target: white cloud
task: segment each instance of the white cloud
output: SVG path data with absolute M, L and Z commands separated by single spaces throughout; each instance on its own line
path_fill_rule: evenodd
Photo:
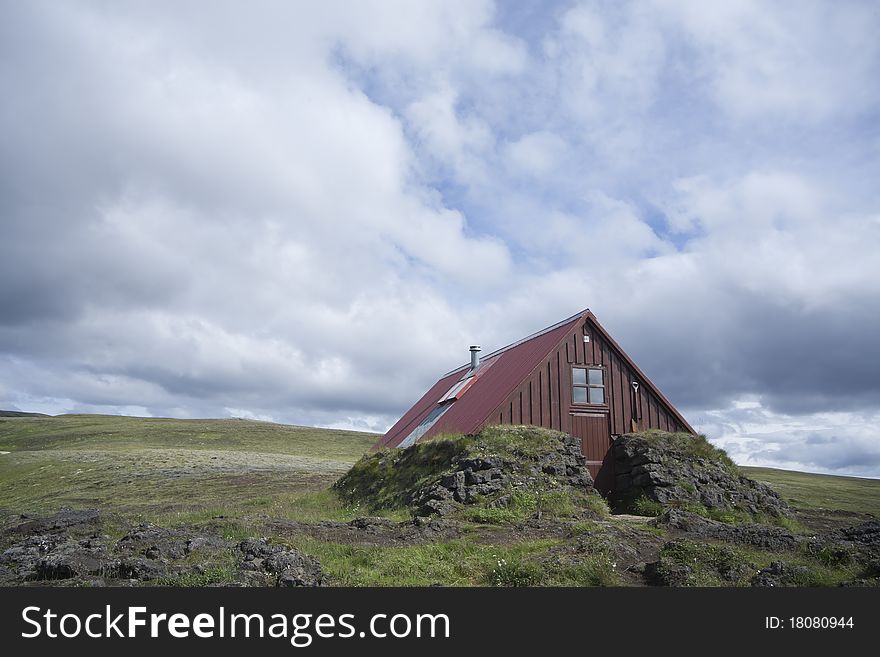
M 466 66 L 471 70 L 486 74 L 513 73 L 523 68 L 525 54 L 518 40 L 493 28 L 491 23 L 495 12 L 493 3 L 487 0 L 457 0 L 438 3 L 376 0 L 372 2 L 346 3 L 325 3 L 320 11 L 325 30 L 336 37 L 360 60 L 383 60 L 387 57 L 405 57 L 406 61 L 399 61 L 397 65 L 424 68 Z
M 880 443 L 876 429 L 880 414 L 875 412 L 864 414 L 844 412 L 813 413 L 796 416 L 773 412 L 763 406 L 759 398 L 735 400 L 730 408 L 700 412 L 697 428 L 713 437 L 711 441 L 725 449 L 741 465 L 766 466 L 825 473 L 876 476 L 880 462 Z
M 616 121 L 620 115 L 638 114 L 648 109 L 654 98 L 659 75 L 666 56 L 664 39 L 654 23 L 651 14 L 635 4 L 609 10 L 585 3 L 573 7 L 561 17 L 559 34 L 546 40 L 544 46 L 545 53 L 554 63 L 560 74 L 561 95 L 571 115 L 592 121 Z
M 446 84 L 439 89 L 429 92 L 405 108 L 405 114 L 413 132 L 420 151 L 426 155 L 436 159 L 456 178 L 465 180 L 476 179 L 484 182 L 487 175 L 484 159 L 486 152 L 494 149 L 494 138 L 488 126 L 477 118 L 459 115 L 457 108 L 458 97 L 455 91 Z
M 506 154 L 509 165 L 516 172 L 538 177 L 549 175 L 562 164 L 568 155 L 566 143 L 556 134 L 546 131 L 536 131 L 523 136 L 507 145 Z
M 188 4 L 168 13 L 155 5 L 22 4 L 0 26 L 0 90 L 5 100 L 0 140 L 0 218 L 0 408 L 121 410 L 185 416 L 229 414 L 333 426 L 383 429 L 440 373 L 464 361 L 469 342 L 498 346 L 589 305 L 675 402 L 722 420 L 753 409 L 751 424 L 718 431 L 769 462 L 796 451 L 763 447 L 756 436 L 835 436 L 866 458 L 876 408 L 880 285 L 876 141 L 878 18 L 867 4 L 658 2 L 584 4 L 548 9 L 513 32 L 509 6 L 470 1 L 241 6 L 218 2 L 209 13 Z M 843 468 L 831 452 L 815 446 L 816 464 L 799 452 L 803 466 Z
M 707 76 L 715 99 L 723 110 L 735 118 L 762 121 L 771 116 L 784 116 L 788 121 L 813 122 L 836 116 L 862 112 L 878 101 L 875 85 L 864 86 L 864 81 L 877 73 L 878 44 L 874 34 L 876 14 L 869 3 L 831 4 L 817 1 L 793 3 L 744 0 L 720 3 L 708 3 L 697 0 L 659 0 L 655 4 L 664 18 L 683 28 L 699 54 L 702 72 Z
M 705 261 L 706 270 L 731 285 L 768 296 L 791 299 L 807 308 L 823 307 L 854 294 L 880 293 L 880 282 L 865 274 L 865 264 L 871 260 L 880 235 L 868 216 L 846 212 L 849 198 L 840 198 L 836 191 L 827 189 L 825 183 L 797 173 L 778 171 L 754 171 L 732 181 L 713 181 L 704 176 L 675 181 L 673 199 L 666 206 L 671 226 L 680 231 L 698 230 L 704 233 L 692 243 L 692 251 Z

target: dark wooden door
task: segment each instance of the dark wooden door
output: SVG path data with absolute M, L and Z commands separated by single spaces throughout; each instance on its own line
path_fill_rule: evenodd
M 572 434 L 580 438 L 582 451 L 586 459 L 587 466 L 594 480 L 596 488 L 604 494 L 609 493 L 613 487 L 614 479 L 609 420 L 608 413 L 579 413 L 571 415 L 572 425 Z

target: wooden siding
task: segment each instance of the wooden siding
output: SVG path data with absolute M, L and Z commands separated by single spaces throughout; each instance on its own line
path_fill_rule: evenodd
M 676 419 L 675 414 L 653 390 L 653 386 L 629 366 L 626 357 L 613 345 L 603 338 L 601 331 L 587 319 L 567 335 L 534 369 L 487 418 L 487 424 L 498 420 L 505 424 L 533 424 L 572 433 L 571 413 L 579 411 L 600 411 L 608 413 L 610 421 L 610 435 L 617 435 L 650 428 L 672 431 L 691 431 Z M 576 365 L 596 365 L 605 367 L 605 388 L 606 404 L 599 406 L 571 404 L 571 368 Z M 639 382 L 638 392 L 633 390 L 632 381 Z M 530 407 L 531 415 L 519 409 Z M 584 335 L 590 335 L 590 342 L 584 342 Z
M 589 309 L 486 356 L 474 374 L 474 380 L 467 393 L 458 398 L 420 440 L 444 433 L 475 433 L 488 424 L 527 424 L 555 429 L 579 437 L 597 488 L 604 492 L 609 491 L 614 481 L 611 447 L 614 436 L 650 428 L 694 433 L 693 429 L 598 322 Z M 445 375 L 375 446 L 396 447 L 435 409 L 438 398 L 468 371 L 469 365 L 464 365 Z M 593 405 L 572 403 L 572 370 L 573 366 L 599 366 L 604 372 L 605 403 Z
M 597 327 L 589 317 L 577 324 L 488 417 L 485 423 L 528 424 L 556 429 L 580 438 L 587 465 L 599 490 L 606 493 L 613 487 L 614 476 L 611 449 L 613 437 L 636 430 L 654 428 L 671 431 L 691 431 L 676 419 L 676 414 L 654 389 L 652 384 L 629 364 L 629 360 L 616 345 L 604 337 L 604 331 Z M 605 405 L 576 404 L 572 403 L 572 366 L 602 366 L 604 371 Z M 638 390 L 632 387 L 633 380 L 638 382 Z M 585 342 L 584 336 L 589 336 L 589 342 Z

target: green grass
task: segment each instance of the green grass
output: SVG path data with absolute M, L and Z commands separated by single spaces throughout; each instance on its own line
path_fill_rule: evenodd
M 97 508 L 155 522 L 183 523 L 195 518 L 260 514 L 303 520 L 352 518 L 359 511 L 326 489 L 375 443 L 375 434 L 300 427 L 241 420 L 184 420 L 103 416 L 70 415 L 57 417 L 0 418 L 0 451 L 10 452 L 0 455 L 0 508 L 15 512 L 53 513 L 60 507 Z
M 522 457 L 535 457 L 546 453 L 555 449 L 559 439 L 566 434 L 557 431 L 529 426 L 488 426 L 479 433 L 479 443 L 475 452 L 478 456 L 484 454 L 496 455 L 511 460 L 516 460 Z
M 604 551 L 586 555 L 572 563 L 562 563 L 555 559 L 542 560 L 549 550 L 562 542 L 554 539 L 525 540 L 511 544 L 495 545 L 461 539 L 427 544 L 396 547 L 382 547 L 326 542 L 307 537 L 296 537 L 288 543 L 292 546 L 316 557 L 332 583 L 338 586 L 428 586 L 435 584 L 454 586 L 579 586 L 612 585 L 618 582 L 613 562 Z
M 62 449 L 114 449 L 163 448 L 197 450 L 216 450 L 271 454 L 286 454 L 352 463 L 374 444 L 378 436 L 369 433 L 295 426 L 238 419 L 200 419 L 188 420 L 96 415 L 63 415 L 54 417 L 0 418 L 0 451 L 29 451 Z
M 643 494 L 628 504 L 628 511 L 637 515 L 644 516 L 658 516 L 662 514 L 664 509 L 663 505 L 656 501 L 651 500 L 644 495 Z
M 58 417 L 0 417 L 0 452 L 0 487 L 0 510 L 49 515 L 63 506 L 101 509 L 109 513 L 103 531 L 118 539 L 130 520 L 148 520 L 164 526 L 182 525 L 200 527 L 233 541 L 255 536 L 270 536 L 318 558 L 333 584 L 356 586 L 415 586 L 435 584 L 470 586 L 576 586 L 621 584 L 608 544 L 597 538 L 602 522 L 578 520 L 580 511 L 592 505 L 600 518 L 608 513 L 603 499 L 593 496 L 581 501 L 552 490 L 518 493 L 507 508 L 473 508 L 462 513 L 471 521 L 460 538 L 423 544 L 350 544 L 339 538 L 321 540 L 301 531 L 273 530 L 273 519 L 315 522 L 328 520 L 347 521 L 359 516 L 380 514 L 402 522 L 410 516 L 393 496 L 414 484 L 438 463 L 447 462 L 456 448 L 449 440 L 435 440 L 382 484 L 388 508 L 370 509 L 329 487 L 376 442 L 373 434 L 298 427 L 238 420 L 179 420 L 74 415 Z M 689 585 L 743 585 L 759 569 L 778 559 L 805 568 L 802 585 L 833 585 L 861 575 L 848 555 L 826 550 L 781 554 L 701 543 L 682 543 L 667 550 L 667 563 L 689 565 Z M 771 485 L 797 507 L 880 515 L 880 481 L 744 467 L 746 474 Z M 487 431 L 481 450 L 508 455 L 540 453 L 546 446 L 527 427 Z M 202 569 L 166 577 L 159 583 L 178 586 L 206 585 L 228 581 L 237 556 L 231 552 Z M 538 513 L 571 523 L 571 534 L 552 537 L 510 535 L 502 526 L 534 516 Z M 364 472 L 363 482 L 376 482 L 384 472 Z M 728 522 L 746 522 L 747 517 L 709 515 Z M 714 456 L 701 443 L 692 448 L 696 455 Z M 586 542 L 588 547 L 571 553 L 571 541 Z M 380 461 L 366 459 L 369 468 L 383 469 Z M 662 529 L 645 525 L 638 528 L 662 535 Z
M 482 524 L 508 524 L 520 522 L 535 517 L 561 519 L 569 519 L 578 517 L 584 508 L 596 513 L 598 517 L 603 518 L 609 515 L 608 506 L 604 499 L 597 495 L 588 495 L 575 493 L 568 491 L 523 491 L 517 490 L 510 494 L 507 507 L 488 507 L 477 505 L 463 509 L 458 516 L 463 519 Z
M 799 569 L 792 584 L 805 587 L 836 586 L 864 574 L 863 569 L 846 559 L 823 554 L 811 555 L 803 551 L 799 554 L 790 552 L 778 553 L 722 544 L 679 539 L 666 544 L 660 552 L 660 570 L 676 570 L 686 573 L 679 585 L 688 586 L 748 586 L 752 577 L 775 561 L 783 561 L 789 565 Z
M 880 518 L 880 480 L 805 473 L 767 468 L 743 467 L 742 471 L 749 477 L 769 485 L 794 506 L 805 509 L 828 510 L 839 510 L 872 515 Z
M 754 514 L 738 509 L 710 509 L 700 502 L 687 501 L 670 503 L 669 506 L 676 508 L 713 520 L 731 524 L 760 524 L 780 526 L 794 533 L 806 532 L 806 528 L 801 523 L 795 519 L 784 516 L 773 516 L 766 514 Z M 628 512 L 643 516 L 661 516 L 665 509 L 664 505 L 648 498 L 644 494 L 629 502 L 626 508 Z
M 339 490 L 347 498 L 354 500 L 368 500 L 373 510 L 405 506 L 412 502 L 408 496 L 425 484 L 437 478 L 439 473 L 450 471 L 454 459 L 465 454 L 471 457 L 499 457 L 507 461 L 516 462 L 524 457 L 534 457 L 556 449 L 561 432 L 525 426 L 503 427 L 489 426 L 476 436 L 442 435 L 406 450 L 389 449 L 365 456 L 357 462 L 339 483 Z M 536 510 L 540 501 L 536 498 L 532 505 Z M 559 504 L 550 499 L 551 507 Z
M 705 435 L 700 434 L 695 436 L 688 433 L 671 433 L 655 429 L 648 429 L 637 434 L 645 438 L 662 444 L 667 448 L 676 450 L 695 458 L 704 458 L 718 463 L 733 472 L 737 472 L 737 466 L 724 450 L 711 444 Z
M 154 583 L 159 586 L 180 587 L 203 587 L 215 584 L 219 584 L 230 581 L 234 576 L 234 570 L 230 567 L 211 567 L 199 572 L 193 571 L 160 578 Z
M 355 464 L 338 483 L 337 488 L 341 495 L 353 501 L 369 501 L 371 509 L 401 508 L 410 503 L 409 495 L 420 488 L 422 484 L 436 477 L 439 472 L 448 470 L 454 457 L 463 453 L 469 444 L 471 439 L 459 437 L 455 439 L 435 440 L 419 444 L 408 450 L 389 449 L 366 455 Z
M 501 488 L 471 500 L 466 508 L 456 511 L 452 516 L 483 524 L 503 524 L 517 522 L 533 517 L 572 518 L 580 516 L 585 510 L 603 518 L 609 514 L 608 504 L 598 494 L 588 495 L 561 489 L 560 479 L 530 465 L 543 458 L 556 456 L 564 433 L 528 426 L 489 426 L 475 435 L 447 435 L 417 444 L 405 450 L 389 449 L 365 455 L 335 484 L 334 489 L 350 503 L 360 502 L 370 510 L 409 509 L 414 515 L 420 510 L 413 504 L 419 502 L 420 492 L 434 486 L 446 486 L 447 491 L 456 487 L 443 481 L 447 477 L 465 476 L 456 466 L 464 458 L 490 460 L 506 471 L 506 481 Z M 510 481 L 519 481 L 515 488 Z

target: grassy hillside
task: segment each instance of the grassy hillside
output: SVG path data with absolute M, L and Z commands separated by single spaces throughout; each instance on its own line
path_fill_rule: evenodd
M 851 477 L 813 474 L 767 468 L 746 467 L 742 469 L 748 476 L 771 486 L 795 507 L 807 510 L 844 511 L 880 517 L 880 480 Z
M 182 448 L 190 450 L 213 450 L 290 454 L 350 462 L 357 460 L 378 438 L 373 434 L 358 432 L 293 426 L 237 419 L 209 420 L 187 420 L 98 415 L 64 415 L 56 416 L 0 418 L 0 451 L 76 449 Z
M 64 506 L 102 511 L 102 540 L 110 547 L 130 531 L 135 521 L 148 520 L 186 536 L 217 537 L 234 542 L 192 561 L 204 569 L 150 582 L 185 585 L 231 582 L 238 572 L 236 540 L 262 536 L 317 558 L 333 585 L 550 585 L 645 584 L 645 563 L 668 560 L 672 574 L 679 571 L 677 559 L 700 576 L 689 583 L 740 585 L 753 573 L 780 559 L 801 568 L 822 585 L 834 585 L 863 576 L 861 562 L 821 564 L 812 553 L 719 546 L 702 536 L 689 536 L 689 543 L 674 539 L 674 532 L 633 517 L 613 517 L 607 520 L 549 519 L 549 513 L 533 524 L 498 524 L 481 519 L 445 520 L 429 524 L 392 522 L 410 517 L 402 509 L 368 510 L 354 500 L 344 501 L 329 487 L 375 443 L 376 435 L 237 420 L 182 420 L 74 415 L 55 417 L 0 417 L 0 519 L 8 527 L 32 521 L 17 514 L 52 515 Z M 808 529 L 852 525 L 870 515 L 880 516 L 880 481 L 749 468 L 747 474 L 771 485 L 803 512 Z M 720 562 L 726 574 L 733 554 L 743 577 L 734 581 L 715 573 Z M 0 550 L 22 538 L 13 533 L 0 534 Z M 348 520 L 375 513 L 385 514 L 390 520 Z M 705 560 L 708 576 L 697 567 L 695 559 Z
M 323 491 L 365 453 L 376 440 L 375 434 L 284 425 L 244 420 L 187 420 L 91 415 L 13 417 L 0 417 L 0 453 L 0 481 L 0 509 L 34 513 L 52 511 L 63 505 L 79 508 L 94 507 L 153 518 L 215 512 L 234 516 L 242 513 L 271 512 L 291 517 L 313 518 L 325 512 L 329 517 L 342 511 L 325 507 L 333 501 Z M 810 474 L 764 468 L 743 468 L 748 475 L 770 485 L 795 506 L 807 510 L 843 511 L 880 517 L 880 480 Z
M 377 440 L 375 434 L 301 427 L 241 420 L 183 420 L 90 415 L 69 415 L 54 417 L 0 417 L 0 453 L 0 480 L 0 509 L 32 513 L 51 512 L 64 505 L 76 508 L 99 508 L 127 515 L 160 520 L 184 518 L 197 514 L 223 515 L 263 511 L 285 516 L 308 515 L 319 504 L 309 496 L 324 490 Z

